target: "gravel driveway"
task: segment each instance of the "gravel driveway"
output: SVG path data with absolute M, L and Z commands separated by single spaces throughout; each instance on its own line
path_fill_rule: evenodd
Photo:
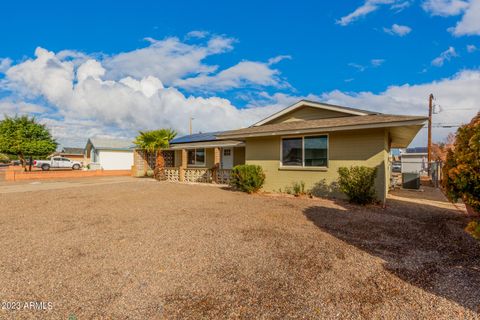
M 74 187 L 33 189 L 27 192 L 0 193 L 0 237 L 2 248 L 0 263 L 0 318 L 79 319 L 263 318 L 408 319 L 477 319 L 480 303 L 480 245 L 461 231 L 467 219 L 449 206 L 437 200 L 410 201 L 410 195 L 399 193 L 390 200 L 387 210 L 376 207 L 359 208 L 339 201 L 304 199 L 243 194 L 212 186 L 190 185 L 122 178 L 111 183 L 90 183 Z

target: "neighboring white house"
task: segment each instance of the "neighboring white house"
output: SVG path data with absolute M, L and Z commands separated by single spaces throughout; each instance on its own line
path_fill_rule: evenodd
M 427 174 L 428 166 L 428 154 L 426 148 L 420 147 L 422 148 L 409 148 L 404 151 L 401 151 L 401 173 L 414 173 Z
M 128 140 L 94 138 L 90 138 L 87 142 L 85 149 L 85 156 L 91 167 L 107 170 L 130 170 L 133 163 L 133 154 L 134 146 L 132 142 Z

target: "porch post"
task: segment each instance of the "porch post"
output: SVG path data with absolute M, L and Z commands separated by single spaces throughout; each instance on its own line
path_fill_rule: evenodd
M 181 149 L 181 164 L 179 168 L 179 180 L 180 182 L 184 182 L 185 180 L 185 170 L 187 167 L 187 150 L 185 149 Z
M 214 150 L 214 165 L 212 169 L 213 182 L 216 183 L 218 183 L 218 171 L 220 168 L 221 155 L 219 147 L 215 147 Z

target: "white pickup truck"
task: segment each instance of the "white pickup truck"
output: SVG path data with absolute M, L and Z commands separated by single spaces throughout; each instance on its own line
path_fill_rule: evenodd
M 82 167 L 82 163 L 77 161 L 73 161 L 67 158 L 61 157 L 53 157 L 49 160 L 34 160 L 33 166 L 40 168 L 45 171 L 49 170 L 52 168 L 70 168 L 74 170 L 78 170 Z

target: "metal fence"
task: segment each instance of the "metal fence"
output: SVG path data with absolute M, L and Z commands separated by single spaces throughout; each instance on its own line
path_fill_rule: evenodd
M 403 165 L 399 168 L 400 162 L 395 161 L 391 163 L 390 167 L 391 169 L 391 178 L 392 176 L 391 186 L 393 187 L 400 184 L 401 178 L 401 173 L 417 173 L 424 180 L 427 176 L 434 187 L 440 187 L 442 182 L 442 177 L 443 161 L 436 161 L 421 163 L 417 161 L 403 161 Z M 410 164 L 416 167 L 412 172 Z
M 443 174 L 442 173 L 443 165 L 442 161 L 433 161 L 435 162 L 430 162 L 429 169 L 429 175 L 434 187 L 440 187 L 440 186 L 442 182 L 442 178 Z

